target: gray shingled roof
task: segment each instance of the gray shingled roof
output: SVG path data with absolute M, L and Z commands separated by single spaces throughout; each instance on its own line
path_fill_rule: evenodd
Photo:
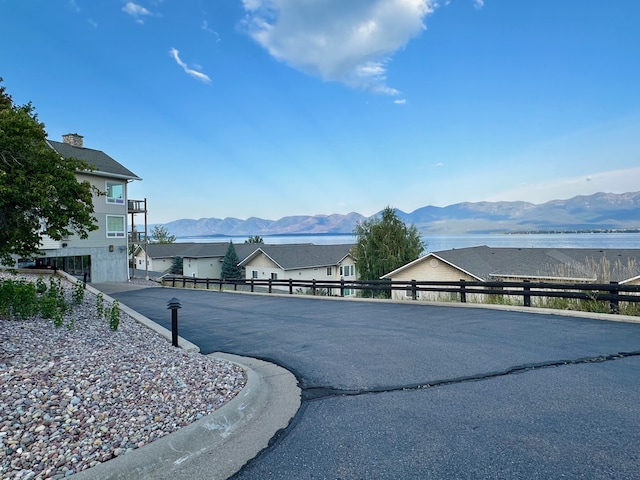
M 258 245 L 260 250 L 284 270 L 332 266 L 335 266 L 349 254 L 352 244 L 325 245 L 303 244 L 290 244 L 286 245 Z M 260 252 L 255 252 L 240 263 L 243 265 Z
M 92 174 L 105 174 L 117 177 L 134 180 L 142 180 L 142 179 L 105 153 L 101 151 L 82 147 L 78 147 L 65 143 L 51 140 L 47 140 L 51 147 L 63 157 L 67 158 L 71 157 L 86 161 L 87 163 L 95 168 Z
M 302 244 L 291 244 L 275 245 L 234 243 L 235 250 L 242 264 L 258 250 L 262 251 L 285 269 L 317 267 L 337 265 L 349 252 L 351 245 L 324 245 Z M 147 254 L 152 258 L 171 258 L 178 256 L 185 258 L 224 258 L 228 248 L 228 242 L 199 243 L 195 242 L 186 242 L 184 243 L 172 243 L 168 244 L 150 243 L 147 249 Z
M 590 281 L 601 280 L 603 270 L 610 281 L 622 282 L 640 276 L 640 249 L 595 249 L 573 248 L 493 248 L 486 246 L 472 247 L 434 252 L 430 255 L 440 258 L 482 280 L 487 280 L 510 277 L 523 277 L 570 278 Z

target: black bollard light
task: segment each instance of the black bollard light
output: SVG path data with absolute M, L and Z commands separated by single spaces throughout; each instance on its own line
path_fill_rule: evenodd
M 171 309 L 172 313 L 172 346 L 178 347 L 178 309 L 181 308 L 181 304 L 179 300 L 175 297 L 168 301 L 168 309 Z

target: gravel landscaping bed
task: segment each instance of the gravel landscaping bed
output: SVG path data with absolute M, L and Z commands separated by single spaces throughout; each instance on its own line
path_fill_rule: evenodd
M 64 326 L 56 328 L 51 320 L 39 316 L 24 320 L 0 319 L 0 479 L 32 479 L 63 478 L 126 453 L 173 432 L 218 409 L 238 394 L 246 383 L 246 372 L 233 364 L 172 347 L 171 342 L 121 312 L 118 331 L 110 329 L 109 321 L 97 315 L 97 296 L 85 291 L 84 300 L 64 316 Z M 0 272 L 0 279 L 36 281 L 37 275 L 10 275 Z M 62 280 L 63 291 L 71 306 L 72 284 Z

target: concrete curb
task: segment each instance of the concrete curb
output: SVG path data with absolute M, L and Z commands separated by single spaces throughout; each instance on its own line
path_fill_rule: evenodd
M 219 480 L 227 479 L 238 471 L 268 445 L 272 437 L 279 431 L 286 428 L 299 409 L 301 402 L 301 390 L 294 375 L 282 367 L 257 359 L 218 352 L 207 356 L 235 363 L 246 371 L 247 384 L 236 397 L 208 416 L 138 449 L 73 475 L 74 479 L 83 480 L 180 480 Z M 171 332 L 125 305 L 120 304 L 121 311 L 171 341 Z M 180 347 L 191 352 L 200 352 L 199 347 L 179 336 L 178 342 Z M 86 289 L 95 295 L 102 294 L 106 301 L 113 302 L 113 298 L 87 284 Z M 75 282 L 75 277 L 68 276 L 62 272 L 64 277 Z
M 206 417 L 178 430 L 143 447 L 74 475 L 78 480 L 189 479 L 227 479 L 238 471 L 268 445 L 270 439 L 280 430 L 286 428 L 300 406 L 300 391 L 295 378 L 290 372 L 276 365 L 259 360 L 219 353 L 210 356 L 235 363 L 246 370 L 248 378 L 246 386 L 235 398 L 219 409 Z

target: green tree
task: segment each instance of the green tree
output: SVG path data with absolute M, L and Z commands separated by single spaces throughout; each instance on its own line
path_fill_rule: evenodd
M 242 267 L 239 266 L 240 261 L 234 246 L 233 242 L 229 242 L 229 247 L 228 245 L 227 251 L 223 259 L 221 270 L 221 278 L 225 280 L 242 279 L 243 277 Z
M 93 194 L 95 190 L 88 181 L 79 182 L 76 175 L 80 171 L 90 171 L 91 167 L 86 162 L 73 158 L 62 158 L 47 144 L 45 126 L 39 122 L 32 103 L 21 106 L 14 105 L 12 97 L 6 93 L 5 87 L 0 85 L 0 263 L 13 266 L 12 254 L 27 258 L 37 255 L 44 235 L 59 241 L 65 236 L 75 234 L 84 239 L 88 237 L 89 232 L 98 228 L 94 214 Z
M 183 257 L 179 256 L 177 256 L 173 258 L 171 266 L 170 265 L 169 273 L 175 275 L 182 275 L 183 273 Z
M 171 234 L 167 228 L 161 225 L 157 225 L 152 228 L 151 232 L 151 236 L 150 243 L 154 243 L 165 244 L 175 243 L 176 239 L 176 236 Z
M 251 236 L 243 243 L 248 244 L 264 244 L 263 238 L 258 235 L 253 235 L 255 236 Z
M 407 226 L 398 216 L 395 210 L 387 206 L 380 215 L 357 223 L 354 230 L 357 240 L 351 251 L 354 258 L 359 276 L 361 280 L 377 280 L 384 275 L 418 258 L 424 250 L 424 245 L 420 237 L 419 231 L 415 225 Z

